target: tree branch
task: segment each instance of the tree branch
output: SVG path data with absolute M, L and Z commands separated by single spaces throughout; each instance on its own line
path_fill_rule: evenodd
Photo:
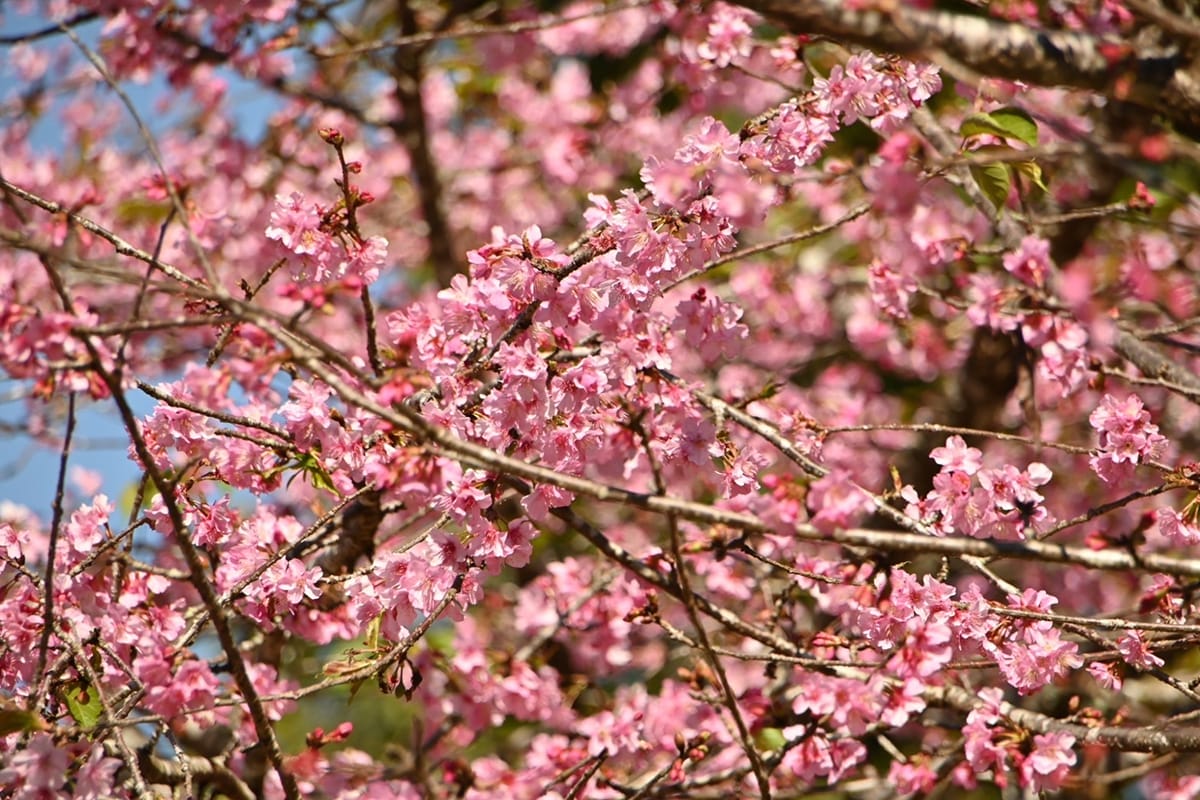
M 1126 331 L 1119 331 L 1113 346 L 1117 353 L 1134 365 L 1147 377 L 1162 380 L 1173 385 L 1172 390 L 1194 402 L 1200 403 L 1200 379 L 1196 375 L 1164 357 L 1155 347 Z
M 1039 733 L 1058 731 L 1069 733 L 1075 737 L 1078 745 L 1101 744 L 1126 752 L 1146 752 L 1158 754 L 1189 752 L 1200 752 L 1200 728 L 1164 729 L 1158 727 L 1124 728 L 1109 726 L 1092 727 L 1063 721 L 1040 713 L 1017 707 L 1007 702 L 1001 702 L 1000 712 L 1012 722 L 1028 730 Z M 968 712 L 980 705 L 977 699 L 969 690 L 948 686 L 939 688 L 928 688 L 922 693 L 927 702 L 949 706 Z
M 1124 40 L 1102 38 L 1074 31 L 1044 30 L 956 12 L 920 9 L 900 2 L 846 3 L 841 0 L 810 0 L 800 3 L 789 0 L 736 0 L 739 4 L 779 23 L 793 33 L 822 35 L 876 50 L 937 61 L 940 55 L 983 75 L 1043 85 L 1088 89 L 1159 112 L 1195 137 L 1200 131 L 1200 76 L 1195 63 L 1186 60 L 1177 47 L 1154 52 Z
M 420 202 L 423 217 L 428 228 L 429 254 L 439 285 L 447 287 L 454 276 L 460 272 L 459 263 L 455 257 L 451 231 L 442 206 L 442 183 L 433 157 L 428 120 L 421 93 L 423 73 L 422 62 L 425 50 L 423 46 L 397 48 L 393 58 L 396 99 L 404 115 L 390 126 L 407 149 L 412 160 L 413 176 Z M 403 36 L 417 34 L 416 17 L 407 0 L 399 0 L 397 7 Z

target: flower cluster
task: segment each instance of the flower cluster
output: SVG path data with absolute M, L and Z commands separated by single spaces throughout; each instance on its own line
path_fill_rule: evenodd
M 22 302 L 9 292 L 0 291 L 0 328 L 6 332 L 0 344 L 0 365 L 12 379 L 33 381 L 36 394 L 47 397 L 59 392 L 81 392 L 99 400 L 108 397 L 109 389 L 89 367 L 98 360 L 106 369 L 113 366 L 112 352 L 102 339 L 79 332 L 98 323 L 99 315 L 85 311 L 74 313 L 55 312 L 43 313 Z
M 265 232 L 267 238 L 277 241 L 293 254 L 301 257 L 291 265 L 292 277 L 298 282 L 314 282 L 320 284 L 349 280 L 368 285 L 376 281 L 387 262 L 388 241 L 379 235 L 363 238 L 346 235 L 340 216 L 309 201 L 299 191 L 286 195 L 278 195 Z
M 1165 452 L 1167 441 L 1159 432 L 1158 426 L 1150 422 L 1150 415 L 1140 398 L 1131 394 L 1122 399 L 1106 394 L 1098 407 L 1089 415 L 1089 422 L 1099 435 L 1099 451 L 1088 460 L 1092 468 L 1106 483 L 1119 484 L 1127 482 L 1132 476 L 1136 465 L 1157 459 Z
M 1036 791 L 1050 791 L 1060 788 L 1067 777 L 1069 768 L 1076 763 L 1077 757 L 1074 751 L 1075 737 L 1068 733 L 1059 731 L 1034 735 L 1029 752 L 1022 752 L 1008 734 L 1004 723 L 1002 692 L 994 687 L 980 690 L 982 703 L 968 715 L 967 725 L 963 729 L 967 762 L 977 775 L 971 775 L 962 769 L 956 773 L 960 783 L 970 787 L 974 787 L 978 775 L 990 772 L 994 781 L 1001 786 L 1007 785 L 1008 775 L 1015 768 L 1021 787 L 1029 787 Z
M 961 436 L 955 435 L 948 438 L 945 446 L 933 450 L 929 456 L 942 467 L 933 480 L 934 488 L 922 499 L 912 486 L 905 486 L 900 494 L 908 503 L 906 513 L 939 535 L 957 534 L 1000 539 L 1024 539 L 1040 526 L 1051 521 L 1050 511 L 1043 505 L 1045 498 L 1037 489 L 1051 481 L 1052 473 L 1044 463 L 1033 462 L 1022 471 L 1011 465 L 995 468 L 982 468 L 982 452 L 968 445 Z

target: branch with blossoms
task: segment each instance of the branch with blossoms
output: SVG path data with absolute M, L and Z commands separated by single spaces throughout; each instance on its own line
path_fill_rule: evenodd
M 148 164 L 107 145 L 95 174 L 34 153 L 11 132 L 0 207 L 1 366 L 26 394 L 30 433 L 64 429 L 76 403 L 116 408 L 139 479 L 124 526 L 95 477 L 69 470 L 79 446 L 59 441 L 61 489 L 48 525 L 30 511 L 0 507 L 1 781 L 20 797 L 216 792 L 239 797 L 649 797 L 704 793 L 774 797 L 885 786 L 900 796 L 989 783 L 1045 792 L 1093 779 L 1186 795 L 1196 740 L 1186 653 L 1196 643 L 1195 560 L 1200 524 L 1191 385 L 1195 203 L 1163 157 L 1173 140 L 1150 119 L 1138 123 L 1147 140 L 1115 143 L 1096 94 L 1006 84 L 1013 53 L 1032 46 L 1068 82 L 1155 107 L 1137 54 L 1109 47 L 1141 36 L 1120 4 L 1055 6 L 1048 30 L 902 5 L 793 8 L 655 3 L 455 6 L 407 2 L 394 11 L 274 4 L 165 6 L 111 16 L 97 48 L 74 36 L 108 88 L 159 67 L 193 92 L 195 137 L 159 136 Z M 227 105 L 218 64 L 288 97 L 255 145 L 222 121 Z M 990 72 L 969 85 L 945 86 L 934 67 L 847 48 L 867 42 Z M 84 104 L 66 128 L 85 150 L 106 139 L 103 116 Z M 376 742 L 380 709 L 413 728 L 407 753 Z M 1121 153 L 1136 184 L 1094 179 L 1098 152 Z M 1169 37 L 1187 36 L 1181 20 L 1144 11 Z M 49 68 L 19 49 L 13 61 L 31 76 Z M 450 242 L 479 245 L 459 259 Z
M 928 57 L 935 61 L 946 58 L 976 74 L 1044 85 L 1062 85 L 1094 90 L 1120 101 L 1134 103 L 1170 118 L 1194 136 L 1200 123 L 1200 96 L 1196 91 L 1196 65 L 1191 53 L 1194 34 L 1154 46 L 1143 40 L 1120 37 L 1117 30 L 1104 31 L 1109 35 L 1095 35 L 1089 31 L 1036 28 L 1028 24 L 1000 21 L 980 15 L 910 6 L 902 3 L 872 2 L 849 5 L 829 0 L 799 6 L 778 0 L 749 0 L 738 3 L 784 25 L 795 34 L 822 35 L 899 55 Z M 1137 11 L 1160 25 L 1164 17 L 1145 11 L 1149 3 L 1141 3 Z

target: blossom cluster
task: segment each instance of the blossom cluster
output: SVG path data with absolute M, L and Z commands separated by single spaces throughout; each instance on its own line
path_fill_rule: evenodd
M 1038 488 L 1050 482 L 1053 474 L 1045 464 L 1034 461 L 1022 471 L 1011 465 L 995 468 L 982 468 L 982 451 L 967 445 L 962 436 L 954 435 L 947 439 L 945 446 L 934 449 L 929 456 L 942 468 L 933 479 L 933 489 L 922 499 L 912 486 L 905 486 L 900 494 L 908 503 L 906 512 L 938 535 L 958 533 L 983 538 L 1006 539 L 1023 539 L 1053 520 Z
M 298 282 L 315 282 L 319 284 L 354 279 L 368 285 L 378 279 L 381 267 L 387 262 L 387 240 L 380 236 L 373 236 L 360 241 L 355 241 L 330 230 L 327 213 L 318 206 L 309 202 L 297 191 L 286 197 L 281 195 L 276 198 L 276 209 L 271 213 L 270 224 L 265 231 L 267 238 L 278 241 L 292 253 L 301 257 L 292 267 L 293 278 Z

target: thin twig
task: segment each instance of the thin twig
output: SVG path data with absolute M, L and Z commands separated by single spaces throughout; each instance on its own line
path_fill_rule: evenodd
M 14 184 L 0 176 L 0 188 L 52 214 L 61 215 L 71 222 L 112 244 L 118 254 L 129 256 L 152 266 L 164 274 L 192 289 L 202 291 L 206 296 L 210 296 L 210 287 L 199 281 L 188 276 L 176 268 L 157 259 L 151 254 L 131 244 L 108 229 L 56 202 L 45 199 Z
M 866 214 L 872 207 L 870 203 L 863 203 L 854 207 L 831 222 L 822 224 L 757 245 L 734 251 L 705 263 L 702 267 L 670 284 L 664 291 L 729 263 L 747 258 L 785 246 L 817 237 L 833 231 L 849 222 Z
M 584 789 L 607 758 L 606 753 L 601 753 L 575 783 L 564 797 L 564 800 L 573 800 L 581 796 Z
M 364 286 L 361 290 L 360 296 L 364 317 L 364 325 L 366 336 L 366 345 L 369 363 L 376 377 L 381 377 L 384 373 L 384 368 L 380 356 L 377 338 L 375 311 L 368 287 Z
M 297 360 L 328 384 L 345 402 L 377 416 L 461 462 L 491 471 L 551 485 L 604 502 L 621 504 L 658 513 L 674 513 L 683 519 L 757 533 L 781 533 L 780 525 L 746 513 L 668 496 L 650 495 L 600 483 L 514 458 L 466 441 L 425 419 L 415 410 L 403 406 L 385 407 L 352 387 L 313 354 L 296 353 Z M 824 533 L 805 523 L 786 527 L 787 534 L 798 539 L 900 552 L 921 552 L 970 558 L 1008 558 L 1084 566 L 1094 569 L 1118 571 L 1155 571 L 1170 575 L 1200 577 L 1200 561 L 1152 553 L 1134 554 L 1112 550 L 1100 551 L 1034 541 L 1010 541 L 955 536 L 937 537 L 926 530 L 920 533 L 863 529 L 841 529 Z M 910 530 L 924 530 L 920 523 L 880 501 L 879 510 Z M 793 446 L 789 452 L 803 458 L 814 468 L 824 472 Z M 1000 582 L 1003 589 L 1019 593 L 1006 582 Z M 979 570 L 979 561 L 972 561 L 972 566 Z
M 30 32 L 4 35 L 0 37 L 0 46 L 5 46 L 31 42 L 52 36 L 60 34 L 64 27 L 73 28 L 99 18 L 99 13 L 94 11 L 88 11 L 79 13 L 70 18 Z
M 666 517 L 671 553 L 674 564 L 676 581 L 680 589 L 679 596 L 690 623 L 695 631 L 705 660 L 718 680 L 723 701 L 733 720 L 740 745 L 751 765 L 762 800 L 771 800 L 770 780 L 739 707 L 738 702 L 723 665 L 714 650 L 707 632 L 699 616 L 688 570 L 683 554 L 681 537 L 677 517 L 669 512 Z M 650 438 L 636 419 L 632 424 L 642 443 L 642 448 L 650 465 L 656 492 L 660 495 L 665 495 L 667 489 L 659 462 L 650 444 Z
M 69 27 L 62 25 L 61 29 L 94 67 L 111 90 L 118 96 L 133 120 L 141 137 L 162 177 L 164 190 L 167 194 L 187 236 L 190 245 L 208 281 L 210 290 L 219 297 L 225 294 L 217 278 L 217 274 L 209 260 L 206 252 L 190 224 L 185 206 L 165 165 L 165 161 L 152 134 L 129 96 L 112 75 L 102 57 L 90 47 Z
M 385 49 L 432 43 L 440 41 L 500 36 L 550 29 L 571 24 L 575 22 L 649 5 L 654 0 L 627 0 L 612 5 L 570 16 L 553 17 L 491 26 L 481 26 L 402 35 L 386 40 L 365 43 L 342 49 L 319 48 L 312 50 L 313 55 L 321 59 L 335 58 L 372 52 Z
M 112 373 L 100 366 L 99 354 L 89 338 L 84 338 L 83 342 L 97 363 L 95 370 L 108 388 L 131 440 L 134 451 L 161 497 L 169 518 L 175 542 L 190 572 L 190 582 L 197 591 L 211 620 L 236 685 L 249 712 L 259 741 L 278 776 L 287 800 L 300 800 L 300 791 L 295 777 L 286 766 L 277 736 L 247 669 L 245 661 L 232 631 L 226 610 L 206 572 L 206 566 L 193 544 L 176 496 L 176 488 L 159 469 L 142 434 L 140 426 L 119 380 Z
M 47 560 L 43 582 L 43 618 L 33 685 L 36 690 L 30 693 L 31 710 L 39 703 L 44 690 L 42 683 L 44 677 L 51 636 L 54 626 L 54 579 L 56 555 L 62 527 L 66 473 L 76 421 L 75 413 L 76 397 L 75 392 L 69 392 L 67 399 L 66 429 L 61 447 L 48 546 Z

